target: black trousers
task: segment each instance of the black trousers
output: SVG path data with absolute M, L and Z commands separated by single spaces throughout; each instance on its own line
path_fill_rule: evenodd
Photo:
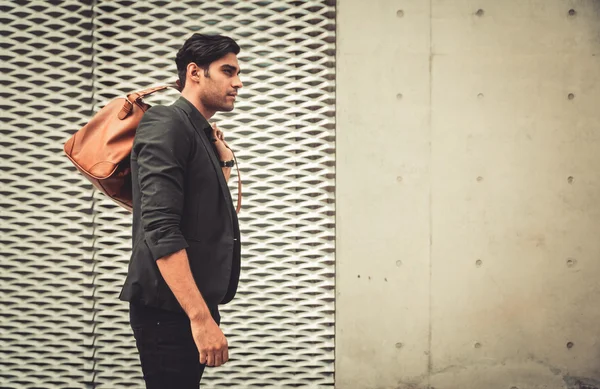
M 140 357 L 143 374 L 147 389 L 198 389 L 205 365 L 199 363 L 199 354 L 191 332 L 190 321 L 185 313 L 177 313 L 130 303 L 130 320 Z M 220 325 L 220 317 L 218 309 L 213 309 L 211 314 L 216 323 Z

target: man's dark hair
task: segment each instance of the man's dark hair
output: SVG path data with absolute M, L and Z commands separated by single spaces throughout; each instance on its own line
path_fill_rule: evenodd
M 240 51 L 239 45 L 232 39 L 226 36 L 218 35 L 205 35 L 196 33 L 189 37 L 178 51 L 175 61 L 177 65 L 179 79 L 182 88 L 185 86 L 187 65 L 192 62 L 196 63 L 199 67 L 204 69 L 205 76 L 208 76 L 208 69 L 210 64 L 229 53 L 233 53 L 237 55 Z

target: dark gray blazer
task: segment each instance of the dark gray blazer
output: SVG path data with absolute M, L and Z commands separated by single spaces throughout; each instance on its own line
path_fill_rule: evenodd
M 126 280 L 119 299 L 174 311 L 181 311 L 181 307 L 159 272 L 156 260 L 185 248 L 187 252 L 194 279 L 208 306 L 213 309 L 232 300 L 236 292 L 240 271 L 240 231 L 230 192 L 221 169 L 216 151 L 210 139 L 211 129 L 207 121 L 195 107 L 182 96 L 172 106 L 153 106 L 145 113 L 136 133 L 131 157 L 133 208 L 132 242 L 133 246 Z

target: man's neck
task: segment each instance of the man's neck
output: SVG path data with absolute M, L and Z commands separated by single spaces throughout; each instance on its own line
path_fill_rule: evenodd
M 185 89 L 181 92 L 181 96 L 182 96 L 198 109 L 198 110 L 207 121 L 216 113 L 216 111 L 208 109 L 205 107 L 197 96 L 198 94 L 192 91 Z

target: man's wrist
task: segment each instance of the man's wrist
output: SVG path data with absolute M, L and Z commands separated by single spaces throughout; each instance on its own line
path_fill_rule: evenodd
M 201 309 L 189 314 L 188 316 L 190 321 L 193 322 L 202 322 L 206 321 L 210 316 L 211 318 L 210 311 L 207 309 Z
M 226 148 L 221 149 L 217 148 L 217 153 L 219 157 L 220 160 L 232 160 L 233 158 L 233 154 L 230 149 Z

